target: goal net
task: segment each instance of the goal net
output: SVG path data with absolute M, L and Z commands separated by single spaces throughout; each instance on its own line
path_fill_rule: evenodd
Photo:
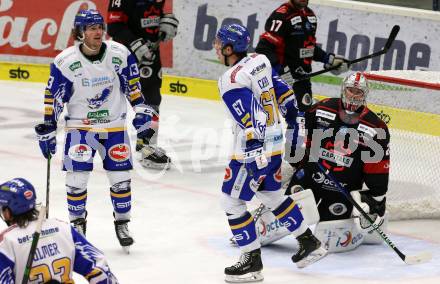
M 440 88 L 440 72 L 416 71 L 396 71 L 378 71 L 365 73 L 370 83 L 370 90 L 367 100 L 369 108 L 375 112 L 380 118 L 386 122 L 390 130 L 391 138 L 390 144 L 391 156 L 389 189 L 387 195 L 387 210 L 391 220 L 412 219 L 440 218 Z M 314 84 L 314 92 L 325 95 L 335 97 L 340 95 L 340 84 L 332 86 L 322 86 Z M 289 166 L 283 164 L 283 178 L 291 177 L 292 171 Z

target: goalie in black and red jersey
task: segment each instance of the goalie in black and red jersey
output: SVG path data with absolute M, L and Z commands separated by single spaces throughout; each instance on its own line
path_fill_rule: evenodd
M 369 89 L 367 80 L 362 73 L 358 72 L 345 77 L 342 85 L 340 98 L 331 98 L 323 100 L 314 105 L 306 114 L 306 131 L 307 135 L 305 152 L 297 149 L 296 156 L 303 154 L 303 159 L 295 159 L 301 161 L 289 161 L 297 166 L 286 193 L 300 204 L 305 220 L 308 224 L 317 223 L 314 233 L 321 241 L 329 252 L 340 252 L 354 249 L 363 243 L 381 243 L 382 241 L 378 234 L 374 233 L 372 225 L 358 212 L 336 186 L 319 168 L 317 162 L 330 172 L 371 217 L 382 231 L 386 231 L 386 195 L 388 188 L 390 165 L 390 153 L 389 149 L 390 135 L 386 124 L 372 111 L 366 106 L 366 99 Z M 262 244 L 268 244 L 283 237 L 287 232 L 268 211 L 260 207 L 260 212 L 253 215 L 258 217 L 256 222 Z M 312 191 L 316 204 L 310 201 Z

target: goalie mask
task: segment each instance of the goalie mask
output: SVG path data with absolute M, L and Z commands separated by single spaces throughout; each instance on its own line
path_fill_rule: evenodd
M 357 72 L 346 77 L 343 81 L 341 89 L 341 98 L 343 107 L 346 111 L 350 112 L 354 112 L 358 111 L 361 107 L 366 105 L 366 98 L 369 91 L 368 81 L 362 73 Z

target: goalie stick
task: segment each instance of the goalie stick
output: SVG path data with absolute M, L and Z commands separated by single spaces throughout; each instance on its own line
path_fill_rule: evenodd
M 351 65 L 359 62 L 365 60 L 385 54 L 389 49 L 394 41 L 400 29 L 400 25 L 394 25 L 387 40 L 383 49 L 379 51 L 373 53 L 356 59 L 350 60 L 349 60 L 344 61 L 350 65 Z M 296 80 L 300 81 L 308 79 L 312 77 L 332 71 L 338 69 L 341 65 L 343 63 L 325 69 L 307 74 L 303 77 L 302 77 Z
M 362 215 L 372 226 L 374 229 L 381 237 L 388 246 L 392 248 L 405 263 L 410 265 L 415 264 L 419 264 L 427 262 L 431 260 L 432 256 L 430 252 L 423 252 L 416 255 L 406 255 L 402 253 L 390 239 L 379 227 L 371 218 L 343 187 L 329 171 L 325 169 L 318 161 L 317 164 L 322 173 L 330 179 L 336 186 L 339 192 L 343 194 L 347 199 Z
M 40 210 L 35 231 L 33 235 L 31 246 L 26 264 L 22 281 L 21 283 L 23 284 L 27 284 L 29 279 L 30 273 L 32 266 L 33 261 L 37 246 L 39 240 L 43 222 L 45 219 L 46 208 L 43 205 L 40 209 Z

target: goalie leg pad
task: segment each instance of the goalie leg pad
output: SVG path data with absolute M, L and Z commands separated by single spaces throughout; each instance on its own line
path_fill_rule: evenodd
M 356 248 L 363 243 L 364 238 L 364 234 L 358 230 L 352 218 L 346 219 L 320 222 L 316 225 L 314 233 L 316 237 L 320 240 L 324 248 L 328 250 L 328 252 L 333 253 L 343 252 L 352 250 Z
M 263 207 L 255 210 L 257 211 L 260 210 L 259 215 L 256 211 L 252 212 L 255 219 L 256 226 L 257 232 L 261 245 L 264 246 L 272 243 L 292 233 L 284 227 L 284 226 L 265 205 L 260 205 Z
M 71 221 L 80 218 L 85 218 L 86 216 L 87 187 L 90 172 L 86 171 L 82 172 L 72 172 L 70 171 L 66 173 L 66 179 L 67 201 L 69 214 L 69 218 Z
M 308 225 L 316 224 L 320 220 L 320 216 L 318 211 L 316 202 L 313 193 L 311 189 L 307 189 L 300 191 L 296 192 L 289 196 L 298 204 L 305 221 Z

